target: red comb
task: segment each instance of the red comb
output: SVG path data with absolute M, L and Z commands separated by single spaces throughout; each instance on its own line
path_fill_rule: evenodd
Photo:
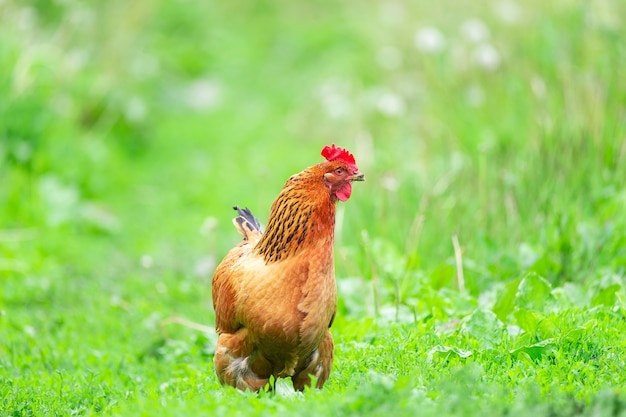
M 333 144 L 332 146 L 325 146 L 320 154 L 324 157 L 329 161 L 341 161 L 345 163 L 349 166 L 352 171 L 358 171 L 355 161 L 354 156 L 350 152 L 343 148 L 338 147 Z

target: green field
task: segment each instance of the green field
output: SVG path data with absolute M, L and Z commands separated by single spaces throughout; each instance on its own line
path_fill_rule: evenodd
M 492 1 L 427 1 L 209 2 L 177 0 L 93 1 L 0 0 L 0 416 L 268 416 L 626 416 L 626 6 L 624 0 Z M 212 331 L 211 278 L 215 266 L 240 237 L 231 224 L 233 204 L 250 207 L 264 224 L 271 204 L 288 176 L 321 161 L 320 149 L 331 142 L 352 150 L 367 182 L 355 184 L 351 200 L 339 204 L 335 248 L 339 306 L 333 330 L 336 345 L 334 369 L 324 389 L 293 393 L 286 381 L 273 393 L 243 393 L 219 386 L 212 363 L 216 337 Z M 183 324 L 185 320 L 208 326 L 209 332 Z

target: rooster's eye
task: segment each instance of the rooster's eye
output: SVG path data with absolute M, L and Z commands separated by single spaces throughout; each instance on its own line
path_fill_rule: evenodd
M 337 168 L 335 171 L 336 174 L 338 175 L 342 175 L 344 171 L 342 168 Z

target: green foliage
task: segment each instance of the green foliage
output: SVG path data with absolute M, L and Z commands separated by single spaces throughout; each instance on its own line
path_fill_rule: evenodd
M 617 0 L 542 2 L 485 1 L 401 2 L 192 2 L 155 0 L 94 2 L 0 1 L 0 415 L 152 415 L 523 416 L 616 416 L 625 415 L 626 221 L 625 28 L 626 3 Z M 264 221 L 273 199 L 288 176 L 318 161 L 321 146 L 334 142 L 352 150 L 368 181 L 356 185 L 350 201 L 338 206 L 335 256 L 340 300 L 333 331 L 336 343 L 335 366 L 325 389 L 293 394 L 286 381 L 278 381 L 277 393 L 251 394 L 220 387 L 211 367 L 215 344 L 209 282 L 215 265 L 238 238 L 230 221 L 233 204 L 248 206 Z M 189 321 L 207 324 L 209 331 L 189 325 Z

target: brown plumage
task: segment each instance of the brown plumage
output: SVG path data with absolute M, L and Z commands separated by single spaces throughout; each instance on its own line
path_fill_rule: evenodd
M 220 382 L 244 390 L 248 389 L 258 391 L 267 385 L 271 376 L 275 378 L 290 377 L 296 390 L 301 390 L 311 384 L 311 374 L 317 378 L 317 387 L 321 388 L 329 376 L 333 359 L 333 340 L 329 330 L 335 315 L 337 296 L 334 272 L 333 247 L 336 200 L 347 201 L 351 192 L 351 182 L 363 180 L 350 153 L 334 145 L 322 151 L 327 161 L 306 169 L 290 178 L 272 205 L 266 230 L 262 235 L 258 222 L 249 210 L 239 210 L 233 222 L 245 239 L 229 251 L 215 271 L 212 290 L 218 340 L 214 361 L 216 372 Z

